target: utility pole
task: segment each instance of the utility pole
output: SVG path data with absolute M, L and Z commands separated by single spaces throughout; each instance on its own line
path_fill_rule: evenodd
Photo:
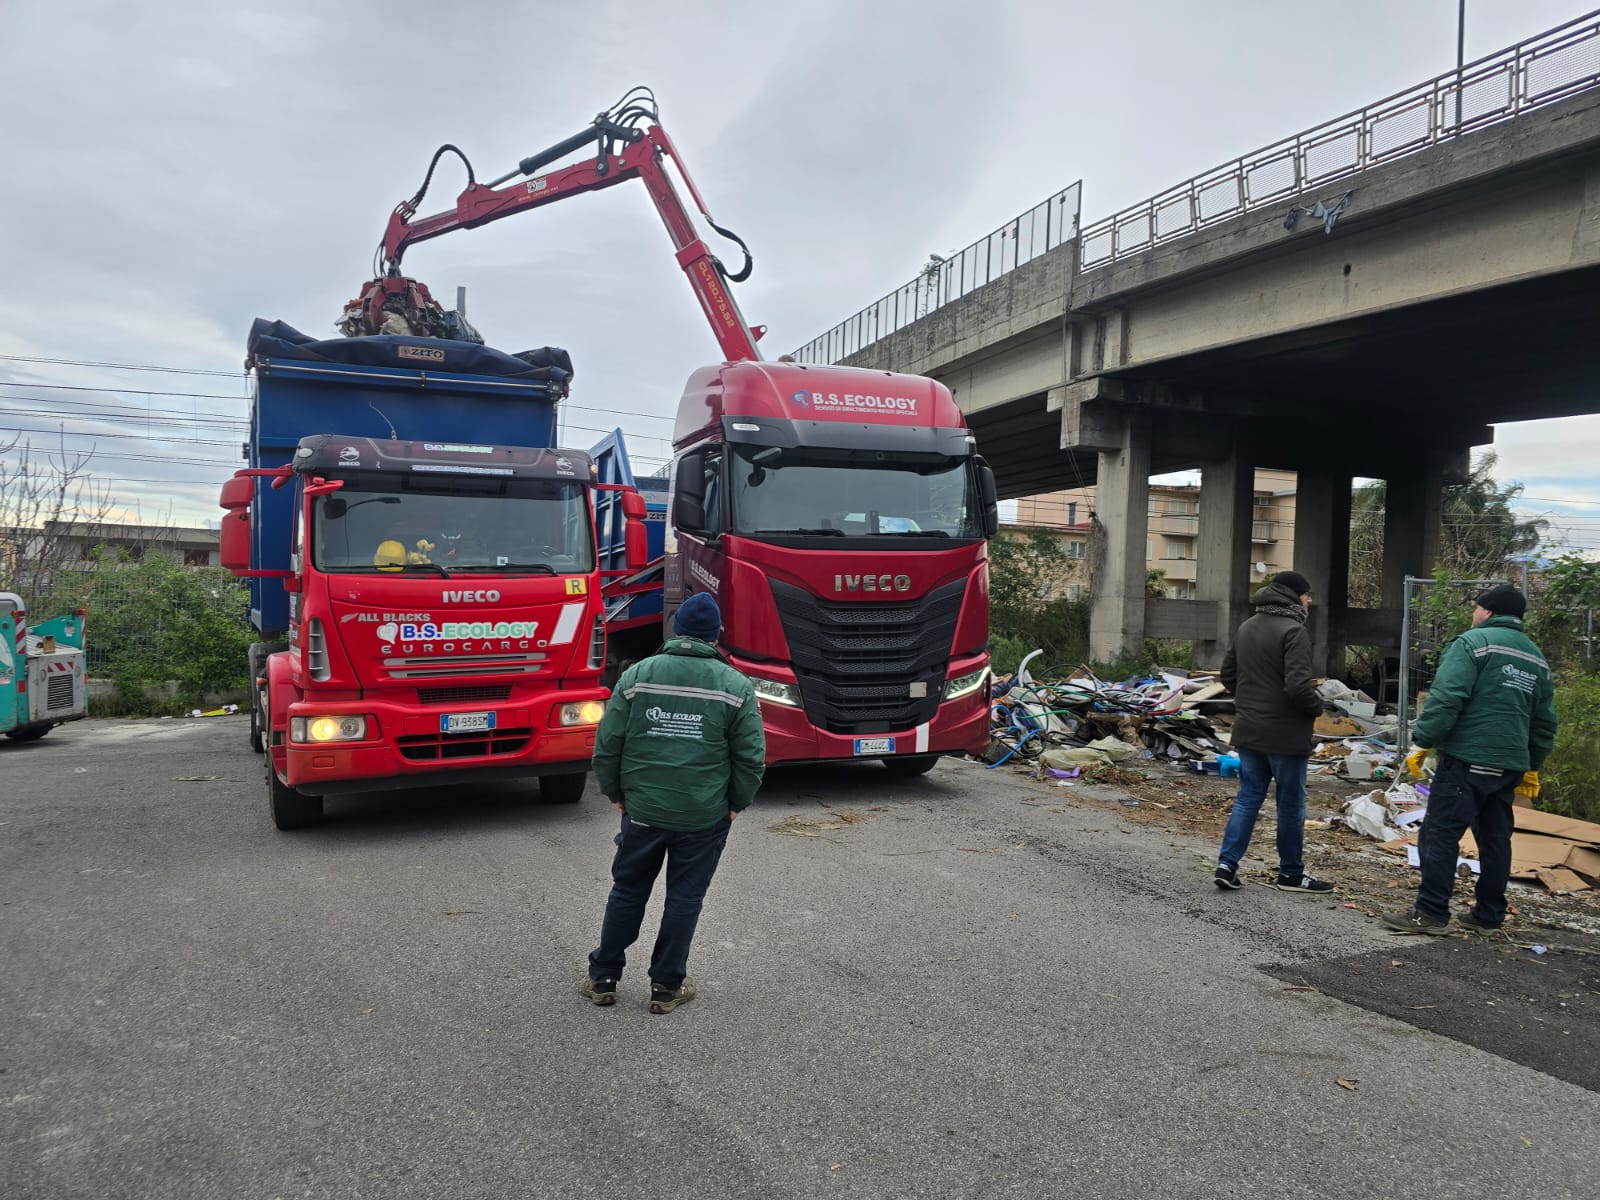
M 1466 0 L 1458 0 L 1457 73 L 1455 95 L 1455 122 L 1457 134 L 1459 135 L 1462 121 L 1462 90 L 1464 59 L 1464 40 L 1466 5 Z

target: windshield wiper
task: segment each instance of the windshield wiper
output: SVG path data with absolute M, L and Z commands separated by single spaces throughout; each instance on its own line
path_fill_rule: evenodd
M 936 538 L 948 538 L 953 536 L 944 530 L 903 530 L 901 531 L 882 531 L 877 536 Z
M 321 568 L 331 574 L 393 574 L 416 570 L 428 570 L 435 571 L 444 578 L 451 578 L 450 574 L 441 564 L 429 563 L 399 563 L 380 567 L 361 564 L 354 564 Z
M 755 531 L 749 536 L 781 536 L 804 535 L 827 536 L 846 536 L 845 531 L 841 529 L 828 527 L 823 528 L 764 529 Z
M 477 564 L 470 566 L 457 566 L 457 573 L 518 571 L 541 572 L 547 574 L 554 575 L 558 572 L 547 563 L 507 563 L 505 564 Z

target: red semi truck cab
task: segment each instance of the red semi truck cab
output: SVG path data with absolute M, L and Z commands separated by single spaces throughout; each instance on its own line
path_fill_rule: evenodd
M 574 451 L 317 435 L 303 439 L 286 469 L 240 473 L 224 494 L 224 508 L 247 514 L 256 483 L 294 488 L 293 556 L 284 583 L 292 595 L 287 649 L 269 655 L 258 681 L 272 814 L 281 829 L 317 820 L 324 795 L 538 776 L 546 799 L 571 802 L 581 795 L 606 692 L 599 682 L 606 653 L 589 458 Z M 224 522 L 224 565 L 248 564 L 249 526 Z
M 926 377 L 785 362 L 744 361 L 704 368 L 690 379 L 678 412 L 665 575 L 667 617 L 693 591 L 711 592 L 723 612 L 722 646 L 730 661 L 753 680 L 761 702 L 770 763 L 870 758 L 904 774 L 925 772 L 941 753 L 980 752 L 989 744 L 987 542 L 998 522 L 994 480 L 947 388 Z

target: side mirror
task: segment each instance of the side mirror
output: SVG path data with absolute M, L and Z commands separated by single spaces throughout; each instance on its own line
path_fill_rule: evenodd
M 624 491 L 622 495 L 622 509 L 625 520 L 624 541 L 626 567 L 630 571 L 639 571 L 648 564 L 648 552 L 646 520 L 648 509 L 644 498 L 637 491 Z
M 250 508 L 254 498 L 255 482 L 252 477 L 236 475 L 223 484 L 219 505 L 228 511 L 221 522 L 219 540 L 219 564 L 234 572 L 251 570 L 251 535 Z
M 705 457 L 703 452 L 695 451 L 684 455 L 679 459 L 674 478 L 672 505 L 672 521 L 676 528 L 694 531 L 705 529 Z
M 984 534 L 986 538 L 993 538 L 997 534 L 999 526 L 997 487 L 992 469 L 980 458 L 977 463 L 978 469 L 978 479 Z

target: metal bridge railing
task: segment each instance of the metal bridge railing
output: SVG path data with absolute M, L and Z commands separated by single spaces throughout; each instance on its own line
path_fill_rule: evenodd
M 1088 271 L 1243 213 L 1279 204 L 1294 207 L 1316 189 L 1327 188 L 1355 174 L 1600 85 L 1600 14 L 1599 10 L 1482 59 L 1197 176 L 1079 232 L 1080 180 L 951 258 L 932 262 L 917 278 L 800 348 L 795 355 L 802 362 L 835 363 L 1076 236 L 1080 271 Z
M 916 278 L 797 350 L 795 356 L 800 362 L 832 364 L 1076 237 L 1080 217 L 1082 181 L 1070 185 L 951 257 L 932 261 Z
M 1080 243 L 1080 270 L 1090 270 L 1229 218 L 1264 207 L 1300 200 L 1311 189 L 1323 188 L 1362 171 L 1562 99 L 1600 83 L 1600 13 L 1592 13 L 1498 53 L 1218 167 L 1084 229 Z

